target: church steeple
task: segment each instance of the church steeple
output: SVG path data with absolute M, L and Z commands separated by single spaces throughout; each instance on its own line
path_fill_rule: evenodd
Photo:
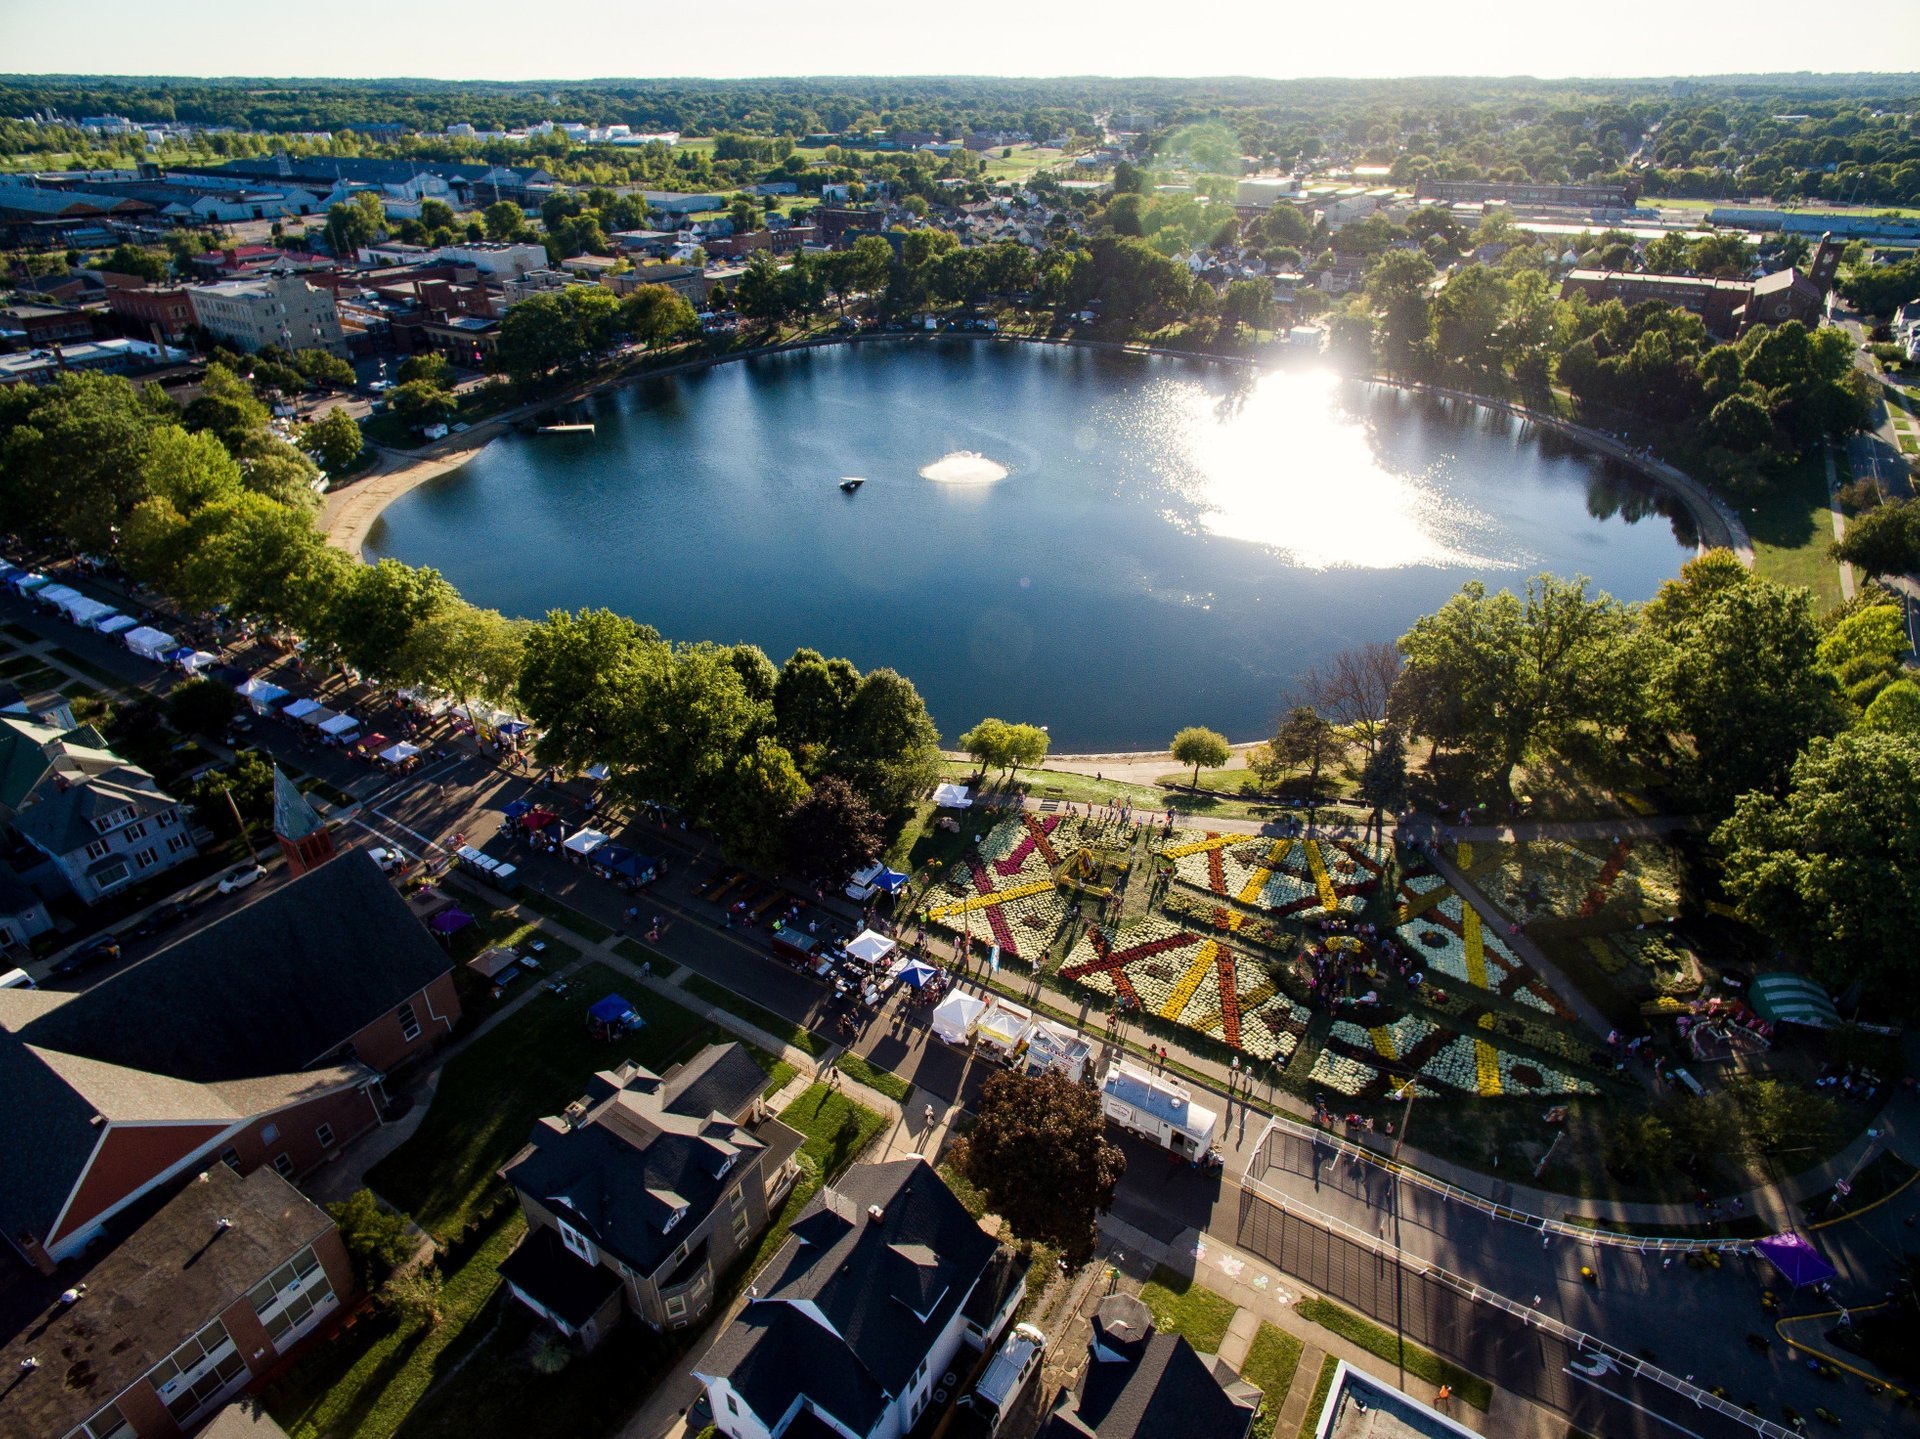
M 275 764 L 273 830 L 292 877 L 298 877 L 334 857 L 336 852 L 332 833 L 307 799 Z

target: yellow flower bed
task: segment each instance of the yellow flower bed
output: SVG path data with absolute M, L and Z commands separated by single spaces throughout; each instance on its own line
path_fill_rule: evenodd
M 1498 1097 L 1503 1093 L 1498 1058 L 1498 1050 L 1483 1040 L 1477 1040 L 1475 1046 L 1476 1072 L 1479 1092 L 1482 1097 Z M 1479 1024 L 1482 1029 L 1492 1030 L 1494 1016 L 1486 1014 L 1481 1016 Z
M 1201 945 L 1187 971 L 1173 990 L 1167 1002 L 1160 1011 L 1160 1018 L 1177 1021 L 1208 974 L 1213 970 L 1218 954 L 1218 944 L 1209 940 Z
M 1322 907 L 1331 914 L 1338 911 L 1339 901 L 1327 872 L 1319 844 L 1308 840 L 1304 846 L 1310 870 Z
M 984 894 L 974 894 L 960 902 L 929 908 L 926 912 L 928 919 L 939 921 L 951 916 L 985 909 L 1011 901 L 1055 889 L 1054 880 L 1048 878 Z
M 1369 1029 L 1369 1036 L 1376 1051 L 1383 1057 L 1389 1060 L 1395 1060 L 1399 1057 L 1388 1028 L 1384 1026 L 1377 1026 Z
M 1475 907 L 1463 903 L 1462 932 L 1468 980 L 1475 988 L 1487 989 L 1487 978 L 1481 917 Z
M 1174 845 L 1162 849 L 1160 853 L 1168 859 L 1177 859 L 1187 855 L 1225 848 L 1244 839 L 1245 835 L 1229 834 L 1210 835 L 1198 841 Z
M 1291 840 L 1284 838 L 1276 842 L 1264 865 L 1253 871 L 1238 897 L 1239 903 L 1251 905 L 1257 904 L 1261 893 L 1271 876 L 1273 869 L 1279 865 L 1284 858 L 1291 844 Z

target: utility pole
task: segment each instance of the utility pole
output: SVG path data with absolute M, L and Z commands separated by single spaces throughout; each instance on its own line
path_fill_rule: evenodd
M 252 841 L 246 825 L 240 814 L 233 796 L 232 788 L 228 787 L 223 792 L 228 803 L 239 833 L 252 861 L 256 866 L 260 863 L 258 854 Z

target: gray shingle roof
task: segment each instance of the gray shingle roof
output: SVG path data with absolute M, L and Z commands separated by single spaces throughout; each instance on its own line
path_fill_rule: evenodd
M 383 1017 L 451 968 L 446 957 L 367 854 L 355 851 L 341 856 L 61 1004 L 22 1029 L 20 1037 L 37 1046 L 205 1084 L 288 1073 L 333 1062 L 337 1050 L 356 1032 Z
M 1037 1439 L 1079 1439 L 1092 1434 L 1101 1439 L 1243 1439 L 1257 1410 L 1259 1391 L 1234 1381 L 1241 1391 L 1252 1396 L 1251 1408 L 1230 1396 L 1209 1365 L 1182 1336 L 1153 1331 L 1129 1361 L 1104 1361 L 1095 1356 L 1085 1367 L 1074 1403 L 1050 1416 Z

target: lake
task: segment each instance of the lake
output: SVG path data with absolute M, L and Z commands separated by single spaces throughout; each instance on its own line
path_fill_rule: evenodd
M 366 553 L 440 568 L 472 602 L 535 618 L 553 608 L 612 607 L 678 640 L 753 641 L 778 663 L 800 645 L 901 671 L 918 685 L 947 741 L 985 715 L 1049 726 L 1056 753 L 1159 748 L 1184 724 L 1208 724 L 1237 741 L 1267 736 L 1302 670 L 1344 646 L 1397 637 L 1471 578 L 1518 589 L 1532 573 L 1584 574 L 1622 600 L 1647 599 L 1693 552 L 1695 532 L 1681 505 L 1620 468 L 1505 414 L 1343 379 L 1308 362 L 1264 374 L 1204 361 L 958 339 L 867 343 L 736 362 L 643 382 L 572 407 L 560 419 L 593 422 L 596 434 L 503 436 L 465 466 L 396 499 L 370 533 Z

